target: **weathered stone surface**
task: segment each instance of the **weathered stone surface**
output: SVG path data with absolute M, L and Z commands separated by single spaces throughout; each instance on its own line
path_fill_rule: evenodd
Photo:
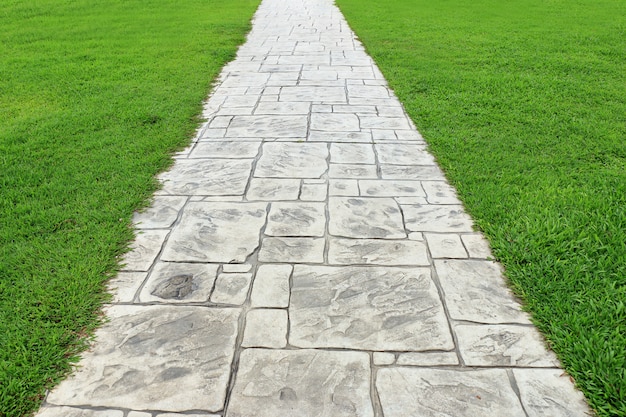
M 330 148 L 331 160 L 332 163 L 352 164 L 375 164 L 375 157 L 372 145 L 368 144 L 340 143 L 332 143 Z
M 374 352 L 373 355 L 373 363 L 378 366 L 390 365 L 394 363 L 395 363 L 396 358 L 395 354 L 387 352 Z
M 293 272 L 290 311 L 291 328 L 289 340 L 292 345 L 302 347 L 327 347 L 369 350 L 412 350 L 451 349 L 453 345 L 444 312 L 435 287 L 430 278 L 430 271 L 425 268 L 365 267 L 335 267 L 296 265 Z
M 172 170 L 160 175 L 164 185 L 160 193 L 174 195 L 238 195 L 243 194 L 250 175 L 252 163 L 252 159 L 242 159 L 238 160 L 226 159 L 186 159 L 177 161 Z
M 592 415 L 591 411 L 587 405 L 581 392 L 575 389 L 567 374 L 560 369 L 514 369 L 513 371 L 524 407 L 529 417 L 577 417 L 585 415 Z
M 472 232 L 472 220 L 464 211 L 462 206 L 456 205 L 426 205 L 412 204 L 401 206 L 405 216 L 405 223 L 408 230 L 413 231 L 448 232 Z
M 361 116 L 360 119 L 360 127 L 364 129 L 368 128 L 373 129 L 410 129 L 410 125 L 406 117 L 390 117 L 368 116 Z
M 287 341 L 288 318 L 286 310 L 274 309 L 253 309 L 248 312 L 246 318 L 246 326 L 242 346 L 247 347 L 285 348 Z
M 222 265 L 222 271 L 226 273 L 235 272 L 243 273 L 244 272 L 248 272 L 252 269 L 252 265 L 247 263 L 243 264 L 226 264 Z
M 210 300 L 215 303 L 242 305 L 246 300 L 250 285 L 252 274 L 250 273 L 222 273 L 217 278 L 215 284 L 215 288 L 211 296 Z
M 269 214 L 265 234 L 272 236 L 323 236 L 325 231 L 326 217 L 324 203 L 306 203 L 302 202 L 286 203 L 272 203 Z
M 322 174 L 326 172 L 327 168 L 326 160 L 328 155 L 328 149 L 325 144 L 317 143 L 277 142 L 272 142 L 263 144 L 263 154 L 257 164 L 254 175 L 255 177 L 278 178 L 320 178 Z
M 190 158 L 232 158 L 236 159 L 249 158 L 256 158 L 261 142 L 259 141 L 213 141 L 209 142 L 198 142 L 190 154 Z
M 106 310 L 110 321 L 95 333 L 97 342 L 92 350 L 85 353 L 77 372 L 51 392 L 47 399 L 50 404 L 77 405 L 87 404 L 97 407 L 110 407 L 148 409 L 167 411 L 199 410 L 216 411 L 224 406 L 225 394 L 237 331 L 238 309 L 209 309 L 201 307 L 139 306 L 115 306 Z
M 508 366 L 543 367 L 558 367 L 559 364 L 554 354 L 546 349 L 543 339 L 534 327 L 526 326 L 502 325 L 456 325 L 455 329 L 461 355 L 465 363 L 470 366 Z
M 251 180 L 249 189 L 246 195 L 247 199 L 251 201 L 265 201 L 288 200 L 297 200 L 300 189 L 300 180 L 283 178 L 278 179 L 268 178 L 253 178 Z
M 427 248 L 424 242 L 408 240 L 354 239 L 330 238 L 329 243 L 329 262 L 332 264 L 362 264 L 385 265 L 391 266 L 396 265 L 409 265 L 426 266 L 430 264 L 427 253 Z
M 377 178 L 376 166 L 374 165 L 341 164 L 337 164 L 331 163 L 329 169 L 329 178 L 344 178 L 352 179 L 373 178 Z
M 382 179 L 404 179 L 425 181 L 430 180 L 446 180 L 441 170 L 435 165 L 381 165 L 380 170 L 381 168 Z
M 155 196 L 151 206 L 144 211 L 134 214 L 133 221 L 137 228 L 143 229 L 162 228 L 169 228 L 176 220 L 180 211 L 184 205 L 188 197 L 168 196 Z
M 217 265 L 205 264 L 173 263 L 167 263 L 161 262 L 156 265 L 144 287 L 139 297 L 141 302 L 162 302 L 166 303 L 189 302 L 206 302 L 209 298 L 210 293 L 217 273 Z
M 425 197 L 426 195 L 423 190 L 419 181 L 397 180 L 392 181 L 386 180 L 359 180 L 359 188 L 362 196 L 373 197 Z
M 300 115 L 263 115 L 247 116 L 243 115 L 234 117 L 229 126 L 226 133 L 226 137 L 233 138 L 231 137 L 270 138 L 302 138 L 306 137 L 307 129 L 307 117 Z
M 302 185 L 300 196 L 300 199 L 304 201 L 325 201 L 327 197 L 328 193 L 328 184 L 306 184 L 306 183 Z
M 186 262 L 193 261 L 226 263 L 235 262 L 243 262 L 258 247 L 260 230 L 265 223 L 266 213 L 266 203 L 255 203 L 199 202 L 188 204 L 182 216 L 180 223 L 175 227 L 162 255 L 162 260 L 169 261 Z
M 465 417 L 488 416 L 525 416 L 524 412 L 515 393 L 511 387 L 505 369 L 463 371 L 415 368 L 386 368 L 378 370 L 376 384 L 385 417 L 435 417 L 446 416 Z
M 108 288 L 113 295 L 112 303 L 132 302 L 136 293 L 147 276 L 147 272 L 120 272 L 106 284 Z
M 258 270 L 255 277 L 251 298 L 251 305 L 254 307 L 287 307 L 289 303 L 290 290 L 289 281 L 292 270 L 292 265 L 261 265 Z
M 147 271 L 155 260 L 170 230 L 145 230 L 137 233 L 135 240 L 130 246 L 130 251 L 124 255 L 122 263 L 124 271 Z
M 348 85 L 348 96 L 351 98 L 361 97 L 374 98 L 390 98 L 389 90 L 382 86 L 374 86 L 352 85 Z
M 335 132 L 315 131 L 311 131 L 307 139 L 311 142 L 328 142 L 337 143 L 350 142 L 350 143 L 354 142 L 371 143 L 372 141 L 372 137 L 371 133 L 367 132 Z
M 284 263 L 322 263 L 325 244 L 324 238 L 308 238 L 286 237 L 269 237 L 264 239 L 261 248 L 259 255 L 259 261 L 263 262 Z
M 336 179 L 330 179 L 329 182 L 329 196 L 359 196 L 359 189 L 357 180 L 344 179 L 340 180 Z
M 488 242 L 482 235 L 478 234 L 474 234 L 472 235 L 462 235 L 461 238 L 471 258 L 479 258 L 486 259 L 491 257 L 491 250 Z
M 302 101 L 318 103 L 324 102 L 329 103 L 346 103 L 346 95 L 344 87 L 333 87 L 311 86 L 286 86 L 281 89 L 280 98 L 280 102 L 300 102 Z
M 285 115 L 308 114 L 312 105 L 308 102 L 263 102 L 259 104 L 254 112 L 255 115 Z
M 308 350 L 282 350 L 248 349 L 241 353 L 239 369 L 226 417 L 271 417 L 292 415 L 302 417 L 332 416 L 337 417 L 373 417 L 370 393 L 370 378 L 369 355 L 361 352 L 339 352 Z
M 424 149 L 426 148 L 422 145 L 391 143 L 375 144 L 375 146 L 379 160 L 382 165 L 435 165 L 434 158 Z
M 36 415 L 36 417 L 124 417 L 124 412 L 120 410 L 99 410 L 83 409 L 63 406 L 59 407 L 51 406 L 44 406 Z
M 329 202 L 329 231 L 331 235 L 358 238 L 373 238 L 394 239 L 406 237 L 401 213 L 396 202 L 390 198 L 367 198 L 345 197 L 330 197 Z
M 426 193 L 426 197 L 429 204 L 461 204 L 457 197 L 454 189 L 447 183 L 443 181 L 423 181 L 422 185 Z
M 435 265 L 440 282 L 444 292 L 448 310 L 450 315 L 453 319 L 470 321 L 480 323 L 514 323 L 531 324 L 526 314 L 522 312 L 521 308 L 506 285 L 500 269 L 495 262 L 467 260 L 435 260 Z
M 411 352 L 407 353 L 403 353 L 399 354 L 397 362 L 398 365 L 427 366 L 454 365 L 458 365 L 459 361 L 455 352 Z
M 311 113 L 311 120 L 310 129 L 314 130 L 335 132 L 350 131 L 359 131 L 359 120 L 356 115 L 347 113 Z
M 468 256 L 459 235 L 447 233 L 446 234 L 424 233 L 426 239 L 432 256 L 434 258 L 457 258 L 461 259 L 469 257 Z

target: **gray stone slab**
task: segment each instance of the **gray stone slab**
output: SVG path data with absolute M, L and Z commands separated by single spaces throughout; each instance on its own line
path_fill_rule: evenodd
M 289 311 L 291 323 L 289 341 L 291 345 L 307 348 L 340 348 L 381 351 L 385 350 L 414 351 L 438 349 L 451 349 L 453 345 L 444 311 L 435 286 L 431 280 L 428 268 L 365 267 L 337 267 L 296 265 L 293 272 L 291 298 Z
M 344 87 L 333 87 L 311 86 L 287 86 L 282 88 L 279 101 L 284 102 L 291 101 L 300 102 L 304 101 L 318 103 L 324 102 L 331 103 L 346 103 L 346 95 Z
M 435 165 L 380 165 L 382 179 L 405 179 L 425 181 L 426 180 L 446 180 L 440 169 Z
M 332 178 L 353 179 L 357 179 L 368 178 L 373 179 L 377 178 L 377 171 L 375 165 L 339 164 L 331 163 L 329 169 L 329 177 Z
M 278 202 L 271 205 L 265 234 L 272 236 L 314 236 L 319 237 L 324 236 L 326 223 L 325 204 L 321 203 L 291 202 Z
M 389 90 L 383 86 L 374 86 L 352 85 L 347 86 L 349 98 L 365 97 L 370 98 L 389 98 L 390 96 Z
M 336 143 L 340 142 L 344 143 L 349 142 L 372 143 L 372 137 L 371 133 L 367 132 L 336 132 L 315 131 L 311 131 L 307 139 L 311 142 L 329 142 Z
M 448 233 L 443 234 L 439 233 L 424 233 L 432 258 L 457 258 L 459 259 L 468 258 L 468 255 L 464 247 L 459 235 Z
M 59 407 L 51 406 L 44 406 L 36 415 L 36 417 L 124 417 L 124 412 L 120 410 L 101 410 L 83 409 L 63 406 Z
M 287 343 L 288 318 L 286 310 L 276 309 L 251 309 L 246 316 L 246 324 L 242 346 L 245 347 L 255 347 L 284 348 Z
M 359 196 L 359 188 L 357 180 L 345 179 L 329 179 L 329 189 L 328 191 L 330 196 Z
M 462 235 L 461 237 L 462 241 L 466 248 L 471 258 L 477 258 L 486 259 L 492 256 L 490 247 L 489 243 L 482 235 L 478 234 L 474 234 L 472 235 Z
M 360 127 L 364 129 L 366 128 L 375 129 L 410 129 L 411 127 L 407 118 L 405 117 L 393 117 L 367 116 L 360 116 Z
M 288 307 L 290 294 L 290 286 L 289 282 L 292 270 L 292 265 L 263 265 L 258 268 L 254 281 L 251 297 L 251 307 L 275 307 L 280 308 Z
M 328 149 L 326 145 L 321 143 L 275 142 L 263 144 L 263 153 L 257 164 L 254 174 L 255 177 L 284 178 L 320 178 L 327 170 L 327 165 Z
M 137 228 L 143 229 L 146 228 L 169 228 L 176 220 L 180 211 L 187 200 L 187 197 L 170 196 L 155 196 L 150 207 L 143 211 L 134 214 L 133 221 Z
M 311 116 L 311 122 L 310 126 L 311 130 L 328 131 L 332 132 L 359 131 L 359 120 L 356 115 L 348 113 L 313 113 Z
M 454 189 L 447 183 L 443 181 L 423 181 L 422 185 L 426 193 L 428 203 L 433 204 L 462 204 L 457 197 Z
M 294 179 L 252 178 L 250 182 L 250 186 L 246 194 L 247 199 L 251 201 L 266 201 L 289 200 L 297 200 L 300 192 L 300 179 Z
M 521 417 L 525 414 L 515 393 L 511 387 L 505 370 L 497 369 L 464 371 L 416 368 L 384 368 L 377 372 L 376 385 L 385 417 L 430 417 L 453 416 L 457 417 L 502 416 Z
M 368 144 L 337 143 L 332 143 L 330 150 L 332 163 L 363 164 L 375 164 L 375 158 L 372 145 Z
M 263 262 L 280 263 L 322 263 L 324 260 L 323 256 L 325 243 L 324 238 L 277 237 L 266 237 L 263 241 L 259 255 L 259 261 Z
M 544 340 L 535 328 L 530 326 L 498 325 L 458 325 L 454 327 L 456 334 L 460 353 L 467 366 L 493 366 L 558 367 L 559 364 L 553 352 L 547 350 Z
M 328 256 L 330 264 L 365 264 L 395 266 L 402 265 L 425 266 L 430 265 L 427 252 L 427 247 L 424 242 L 412 240 L 391 240 L 369 239 L 351 239 L 333 238 L 331 237 L 329 241 L 329 251 Z
M 303 115 L 298 115 L 294 116 L 290 115 L 256 115 L 254 116 L 235 116 L 226 132 L 226 137 L 283 138 L 297 138 L 306 137 L 307 129 L 307 117 Z
M 216 303 L 225 304 L 242 305 L 246 300 L 252 277 L 252 273 L 222 273 L 217 277 L 214 290 L 209 301 Z
M 396 357 L 394 353 L 386 352 L 373 352 L 373 357 L 372 357 L 374 365 L 381 366 L 390 365 L 395 363 Z
M 215 196 L 226 195 L 236 195 L 243 194 L 251 172 L 252 163 L 251 159 L 234 160 L 230 159 L 188 159 L 184 160 L 178 160 L 170 171 L 163 173 L 160 177 L 163 182 L 162 193 L 173 195 L 211 195 Z
M 329 231 L 331 235 L 344 237 L 363 238 L 373 238 L 392 239 L 405 238 L 406 234 L 398 204 L 392 198 L 367 198 L 345 197 L 330 197 L 329 202 Z
M 328 184 L 303 184 L 301 190 L 300 199 L 304 201 L 325 201 L 327 197 L 328 193 Z
M 458 365 L 459 361 L 455 352 L 411 352 L 407 353 L 399 353 L 397 363 L 398 365 L 421 366 L 437 366 Z
M 136 293 L 147 276 L 147 272 L 120 272 L 106 284 L 108 291 L 112 293 L 113 296 L 112 303 L 132 302 Z
M 434 205 L 408 204 L 402 206 L 407 230 L 411 231 L 432 232 L 448 233 L 449 232 L 473 232 L 473 223 L 469 215 L 465 213 L 462 206 L 458 205 Z
M 434 158 L 426 151 L 425 146 L 421 145 L 390 143 L 380 143 L 375 145 L 379 160 L 382 165 L 400 165 L 404 166 L 409 165 L 434 165 L 435 163 Z
M 463 260 L 435 260 L 434 262 L 441 285 L 444 291 L 447 307 L 451 318 L 458 320 L 463 320 L 481 323 L 497 324 L 502 323 L 513 323 L 530 324 L 528 317 L 521 309 L 520 305 L 505 284 L 504 278 L 498 265 L 489 261 Z
M 301 417 L 331 416 L 336 417 L 374 417 L 370 394 L 370 379 L 369 354 L 358 352 L 338 352 L 307 350 L 282 350 L 248 349 L 241 353 L 239 370 L 225 417 L 270 417 L 294 415 Z
M 218 265 L 190 263 L 172 263 L 158 262 L 151 273 L 139 297 L 140 302 L 154 302 L 169 303 L 192 302 L 207 302 L 216 277 Z
M 265 84 L 269 79 L 269 74 L 260 73 L 252 72 L 242 72 L 240 73 L 234 72 L 229 73 L 224 82 L 219 86 L 222 88 L 236 87 L 253 86 L 260 86 Z
M 266 215 L 266 203 L 257 203 L 200 202 L 188 204 L 182 216 L 180 223 L 175 227 L 163 252 L 161 259 L 166 261 L 187 262 L 194 261 L 224 263 L 237 262 L 242 263 L 258 247 L 260 230 L 265 223 Z
M 208 309 L 203 307 L 167 306 L 113 306 L 106 311 L 110 321 L 96 332 L 96 343 L 92 349 L 84 354 L 77 372 L 50 393 L 46 401 L 53 405 L 90 405 L 94 407 L 109 407 L 174 411 L 197 410 L 216 411 L 223 408 L 237 330 L 239 309 Z
M 212 141 L 210 142 L 198 142 L 190 154 L 190 158 L 231 158 L 235 159 L 248 158 L 256 158 L 261 141 Z
M 259 104 L 254 112 L 255 115 L 292 115 L 303 114 L 305 115 L 309 113 L 311 106 L 310 102 L 263 102 Z
M 426 195 L 423 190 L 420 181 L 400 180 L 388 181 L 390 180 L 360 180 L 359 185 L 360 191 L 362 196 L 370 197 L 425 197 Z
M 131 243 L 129 252 L 125 254 L 122 263 L 124 271 L 147 271 L 155 260 L 170 230 L 144 230 L 137 233 L 134 242 Z

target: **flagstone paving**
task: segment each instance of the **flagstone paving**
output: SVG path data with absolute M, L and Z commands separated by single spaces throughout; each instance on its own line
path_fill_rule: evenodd
M 125 268 L 111 283 L 114 300 L 105 310 L 109 320 L 98 332 L 92 349 L 84 354 L 75 374 L 48 394 L 39 417 L 359 416 L 388 417 L 413 416 L 584 416 L 590 410 L 506 285 L 500 267 L 490 259 L 489 244 L 473 229 L 472 222 L 398 101 L 331 0 L 264 0 L 255 16 L 253 29 L 234 61 L 226 66 L 205 108 L 206 122 L 189 148 L 177 155 L 174 167 L 159 177 L 164 184 L 148 210 L 135 216 L 138 236 L 125 260 Z

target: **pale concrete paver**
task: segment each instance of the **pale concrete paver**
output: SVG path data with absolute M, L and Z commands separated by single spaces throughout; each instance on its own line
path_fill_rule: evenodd
M 488 242 L 474 230 L 471 220 L 392 91 L 331 0 L 264 0 L 255 17 L 252 31 L 233 62 L 224 69 L 203 113 L 207 120 L 189 148 L 177 154 L 175 166 L 161 177 L 163 185 L 150 208 L 134 217 L 139 233 L 126 258 L 124 270 L 108 284 L 115 294 L 106 311 L 110 321 L 99 330 L 92 350 L 85 353 L 76 373 L 47 395 L 39 417 L 108 417 L 363 416 L 384 417 L 407 416 L 585 416 L 590 410 L 506 285 L 500 267 L 492 261 Z

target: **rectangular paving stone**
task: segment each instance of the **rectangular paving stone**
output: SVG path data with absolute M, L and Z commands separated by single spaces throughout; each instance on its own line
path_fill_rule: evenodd
M 421 145 L 390 143 L 380 143 L 375 145 L 379 160 L 382 165 L 399 165 L 403 166 L 410 165 L 435 165 L 434 158 L 426 151 L 425 146 Z
M 433 232 L 439 232 L 443 233 L 454 232 L 473 232 L 473 223 L 469 215 L 465 213 L 462 206 L 458 205 L 429 205 L 411 204 L 409 205 L 402 205 L 402 209 L 404 214 L 406 228 L 410 231 Z
M 349 142 L 370 143 L 372 142 L 372 137 L 371 133 L 367 132 L 337 132 L 311 131 L 308 136 L 307 140 L 311 142 L 326 142 L 339 143 L 337 142 L 345 143 Z
M 246 195 L 247 199 L 251 201 L 265 201 L 288 200 L 297 200 L 300 192 L 300 179 L 293 179 L 256 178 L 252 178 L 250 182 L 250 186 Z
M 455 352 L 410 352 L 408 353 L 399 353 L 397 361 L 397 365 L 424 366 L 435 366 L 458 365 L 459 361 Z
M 287 343 L 287 338 L 288 318 L 286 310 L 278 309 L 251 309 L 246 316 L 246 324 L 242 346 L 245 347 L 255 347 L 284 348 Z
M 459 235 L 448 233 L 443 234 L 439 233 L 424 233 L 425 238 L 426 238 L 431 255 L 434 258 L 460 258 L 458 259 L 468 258 L 468 255 L 464 247 Z
M 359 186 L 362 196 L 371 197 L 402 197 L 406 196 L 413 197 L 425 197 L 426 195 L 423 190 L 420 181 L 398 180 L 391 181 L 387 180 L 359 180 Z
M 328 193 L 328 184 L 303 184 L 301 189 L 300 200 L 307 201 L 325 201 Z
M 46 405 L 36 414 L 36 417 L 124 417 L 124 412 L 120 410 L 97 410 L 68 407 L 63 406 L 59 407 Z
M 359 132 L 359 120 L 356 115 L 347 113 L 312 113 L 311 116 L 310 129 L 312 130 L 336 132 L 353 131 Z
M 240 311 L 236 309 L 208 309 L 203 307 L 169 306 L 113 306 L 106 310 L 109 321 L 96 332 L 96 342 L 93 348 L 85 353 L 75 374 L 62 383 L 49 394 L 46 402 L 57 405 L 89 405 L 93 407 L 108 407 L 142 409 L 154 409 L 171 412 L 193 410 L 217 411 L 223 408 L 237 331 L 237 324 Z
M 421 368 L 390 367 L 381 369 L 377 372 L 376 385 L 385 417 L 436 417 L 445 416 L 466 417 L 489 416 L 526 416 L 515 393 L 511 387 L 505 370 L 497 369 L 464 371 Z
M 441 170 L 436 165 L 380 165 L 381 173 L 383 179 L 405 179 L 425 181 L 430 180 L 446 180 Z
M 357 180 L 345 179 L 329 179 L 329 188 L 328 192 L 330 196 L 359 196 L 359 188 Z
M 428 203 L 433 204 L 461 204 L 457 197 L 454 189 L 450 185 L 443 181 L 423 181 L 422 184 L 426 193 Z
M 360 127 L 364 129 L 366 128 L 375 129 L 410 129 L 411 127 L 406 117 L 391 117 L 369 116 L 359 116 L 360 122 Z
M 270 417 L 294 415 L 301 417 L 331 416 L 336 417 L 374 417 L 370 394 L 370 360 L 368 354 L 360 352 L 339 352 L 335 351 L 246 349 L 242 352 L 237 377 L 225 417 Z
M 242 305 L 246 300 L 252 276 L 252 273 L 222 273 L 217 278 L 215 284 L 215 288 L 211 296 L 210 301 L 216 303 Z
M 254 158 L 257 156 L 261 141 L 213 141 L 209 142 L 200 142 L 195 146 L 190 155 L 190 158 L 227 158 L 231 159 Z
M 312 105 L 308 102 L 263 102 L 259 104 L 254 112 L 255 115 L 285 115 L 308 114 Z
M 272 203 L 269 214 L 265 234 L 272 236 L 314 236 L 319 237 L 324 236 L 326 223 L 325 203 L 283 202 Z
M 161 174 L 160 178 L 163 182 L 162 193 L 173 195 L 210 195 L 214 196 L 243 194 L 251 172 L 252 164 L 252 159 L 243 159 L 239 160 L 225 159 L 187 159 L 185 160 L 178 160 L 171 170 Z
M 368 178 L 373 179 L 377 178 L 377 173 L 376 166 L 374 165 L 345 164 L 341 163 L 342 164 L 331 163 L 329 167 L 329 172 L 328 174 L 329 178 L 354 179 Z
M 332 143 L 330 149 L 331 159 L 331 163 L 358 164 L 375 164 L 375 157 L 372 145 L 368 144 L 337 143 Z
M 280 97 L 279 101 L 284 102 L 292 101 L 299 102 L 303 101 L 307 102 L 322 103 L 320 102 L 335 103 L 347 103 L 346 95 L 344 87 L 333 87 L 311 86 L 287 86 L 281 89 Z
M 153 263 L 162 247 L 165 240 L 170 231 L 168 230 L 144 230 L 137 233 L 135 239 L 130 246 L 130 251 L 125 254 L 122 261 L 123 271 L 147 271 Z
M 187 200 L 187 197 L 171 196 L 155 196 L 150 207 L 143 211 L 135 213 L 133 216 L 133 222 L 136 227 L 141 229 L 164 228 L 169 228 L 176 220 L 180 211 Z
M 257 164 L 254 174 L 255 177 L 276 178 L 320 178 L 327 170 L 328 147 L 325 144 L 317 143 L 279 142 L 281 143 L 264 143 L 262 149 L 263 153 Z
M 305 348 L 340 348 L 383 351 L 413 351 L 454 348 L 444 311 L 435 286 L 430 277 L 430 271 L 426 268 L 368 267 L 339 267 L 296 265 L 293 272 L 291 298 L 289 312 L 291 322 L 289 340 L 292 345 Z
M 477 258 L 486 259 L 492 256 L 490 247 L 488 242 L 482 235 L 478 234 L 473 234 L 471 235 L 462 235 L 461 238 L 471 258 Z
M 174 228 L 162 255 L 161 259 L 165 261 L 188 262 L 196 261 L 221 263 L 242 262 L 258 247 L 260 231 L 265 223 L 267 205 L 263 203 L 196 202 L 188 204 L 183 213 L 180 223 Z
M 325 242 L 324 238 L 276 237 L 268 237 L 263 239 L 262 245 L 259 254 L 259 261 L 263 262 L 280 263 L 322 263 L 324 260 L 324 252 Z
M 147 272 L 119 272 L 116 276 L 107 282 L 107 289 L 113 296 L 112 303 L 128 303 L 133 302 L 136 293 L 146 278 L 147 276 Z
M 217 273 L 217 265 L 212 264 L 180 263 L 172 263 L 158 262 L 151 273 L 139 297 L 140 302 L 154 302 L 169 303 L 192 302 L 207 302 Z
M 372 86 L 352 85 L 348 85 L 348 96 L 351 98 L 361 97 L 374 98 L 390 98 L 389 90 L 383 86 Z
M 330 197 L 329 202 L 329 231 L 331 235 L 343 237 L 362 238 L 372 238 L 391 239 L 406 238 L 402 216 L 396 202 L 390 198 L 368 198 L 346 197 Z
M 226 137 L 232 138 L 233 137 L 280 138 L 285 137 L 290 138 L 305 137 L 307 132 L 307 117 L 300 115 L 263 115 L 247 116 L 235 116 L 227 130 Z
M 251 297 L 251 307 L 273 307 L 280 308 L 288 307 L 290 294 L 290 286 L 289 282 L 292 270 L 292 265 L 261 265 L 258 270 L 255 277 Z
M 391 240 L 369 239 L 351 239 L 333 238 L 331 237 L 329 241 L 329 251 L 328 255 L 330 264 L 364 264 L 398 266 L 401 265 L 407 265 L 426 266 L 430 264 L 428 257 L 426 243 L 413 240 Z

